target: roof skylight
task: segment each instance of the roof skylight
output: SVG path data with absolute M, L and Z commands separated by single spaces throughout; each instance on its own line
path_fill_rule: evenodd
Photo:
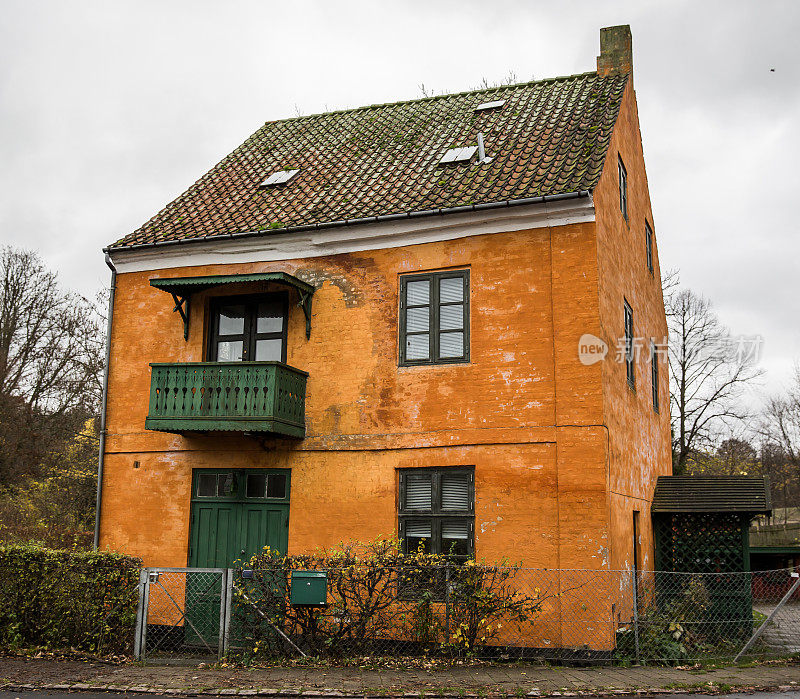
M 447 164 L 461 162 L 467 162 L 471 160 L 477 150 L 477 146 L 470 146 L 468 147 L 464 147 L 449 149 L 439 161 L 440 164 Z
M 267 187 L 275 185 L 284 184 L 290 181 L 300 170 L 298 168 L 293 170 L 284 170 L 276 172 L 271 175 L 258 186 L 262 187 Z
M 501 99 L 499 100 L 482 103 L 475 107 L 474 111 L 481 111 L 493 109 L 501 107 L 505 104 L 506 99 Z

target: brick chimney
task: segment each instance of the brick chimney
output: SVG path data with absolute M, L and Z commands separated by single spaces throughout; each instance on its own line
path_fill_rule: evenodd
M 597 58 L 597 71 L 600 76 L 619 75 L 629 74 L 632 80 L 632 37 L 629 25 L 620 25 L 600 29 L 600 54 Z

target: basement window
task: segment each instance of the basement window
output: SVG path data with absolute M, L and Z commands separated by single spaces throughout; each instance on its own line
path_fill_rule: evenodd
M 452 164 L 462 162 L 469 162 L 472 158 L 477 150 L 477 146 L 471 146 L 467 147 L 463 147 L 450 149 L 442 156 L 438 164 Z
M 267 187 L 284 184 L 288 183 L 293 177 L 299 173 L 300 169 L 295 169 L 291 170 L 284 170 L 276 172 L 271 175 L 258 186 L 260 187 Z

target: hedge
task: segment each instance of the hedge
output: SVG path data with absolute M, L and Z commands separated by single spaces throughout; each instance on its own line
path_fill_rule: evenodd
M 7 648 L 40 647 L 51 649 L 71 649 L 101 654 L 126 654 L 131 653 L 138 597 L 137 592 L 141 560 L 113 553 L 54 550 L 25 545 L 0 546 L 0 646 Z

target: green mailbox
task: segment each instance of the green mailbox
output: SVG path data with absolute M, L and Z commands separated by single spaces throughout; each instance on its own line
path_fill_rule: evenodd
M 293 570 L 291 574 L 291 604 L 294 606 L 327 606 L 327 571 Z

